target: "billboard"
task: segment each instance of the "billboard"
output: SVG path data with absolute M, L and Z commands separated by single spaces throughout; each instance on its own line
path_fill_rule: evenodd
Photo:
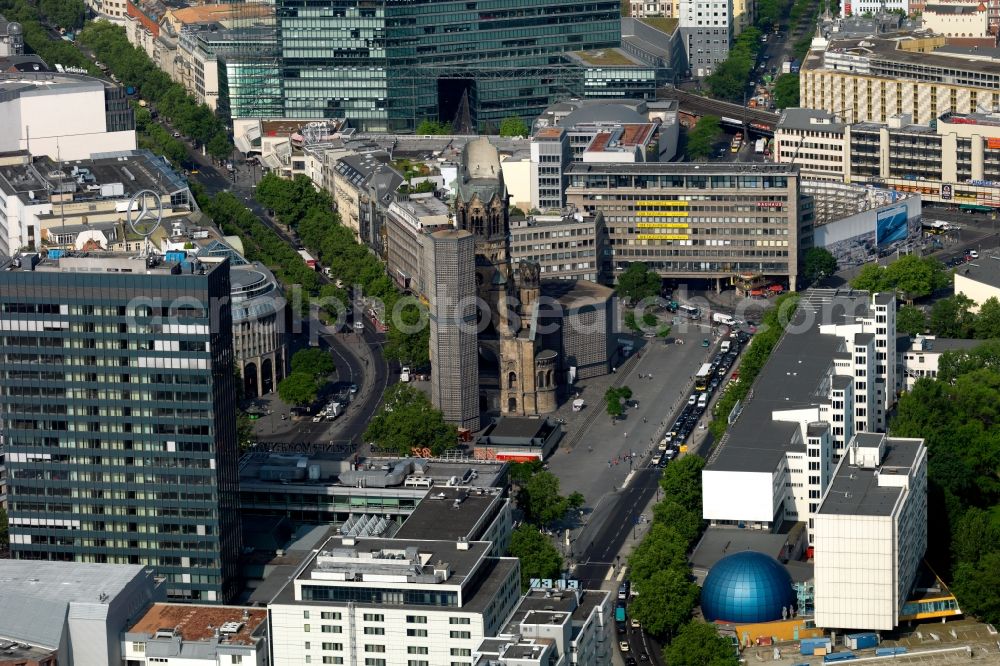
M 907 236 L 907 205 L 898 205 L 878 212 L 876 223 L 876 245 L 881 246 L 897 241 L 904 240 Z
M 987 138 L 987 149 L 1000 149 L 1000 138 Z

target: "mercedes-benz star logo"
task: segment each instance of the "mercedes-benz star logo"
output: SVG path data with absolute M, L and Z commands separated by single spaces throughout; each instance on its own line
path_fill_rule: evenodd
M 136 234 L 147 238 L 160 226 L 163 214 L 163 207 L 159 195 L 151 190 L 144 189 L 137 192 L 130 198 L 126 211 L 126 217 L 128 224 Z

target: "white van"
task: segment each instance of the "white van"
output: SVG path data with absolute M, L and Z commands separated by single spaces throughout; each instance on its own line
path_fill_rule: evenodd
M 715 312 L 712 316 L 712 321 L 715 323 L 722 324 L 728 326 L 734 326 L 737 322 L 735 318 L 727 314 Z
M 703 409 L 707 407 L 708 395 L 707 393 L 701 393 L 698 398 L 697 403 L 698 407 Z
M 724 354 L 728 353 L 731 347 L 731 342 L 728 340 L 724 340 L 720 346 L 720 353 Z

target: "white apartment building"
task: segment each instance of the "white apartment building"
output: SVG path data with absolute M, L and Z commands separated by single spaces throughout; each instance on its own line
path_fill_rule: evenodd
M 128 15 L 127 10 L 127 0 L 86 0 L 86 6 L 101 18 L 123 26 Z
M 814 553 L 815 624 L 825 629 L 893 630 L 899 623 L 900 613 L 917 576 L 918 568 L 927 548 L 927 451 L 922 439 L 897 438 L 875 433 L 860 433 L 855 436 L 842 459 L 813 519 Z
M 703 469 L 703 517 L 716 525 L 734 525 L 769 531 L 778 530 L 785 521 L 807 523 L 812 543 L 812 519 L 833 476 L 833 471 L 855 433 L 884 429 L 886 411 L 895 399 L 895 390 L 884 390 L 895 383 L 895 297 L 888 294 L 870 294 L 831 290 L 808 290 L 804 295 L 794 318 L 768 360 L 737 417 Z
M 930 335 L 919 335 L 914 338 L 900 336 L 898 352 L 897 390 L 909 392 L 920 378 L 935 378 L 938 373 L 940 359 L 942 354 L 949 351 L 970 351 L 984 342 L 977 340 L 939 338 Z
M 613 603 L 610 592 L 598 590 L 565 589 L 531 589 L 523 597 L 501 633 L 495 637 L 484 639 L 474 653 L 476 666 L 603 666 L 611 662 L 614 649 L 612 626 Z
M 367 666 L 473 666 L 473 652 L 484 638 L 497 635 L 520 599 L 520 568 L 518 559 L 491 557 L 492 543 L 487 541 L 392 539 L 331 537 L 310 557 L 268 605 L 273 666 L 300 666 L 304 664 L 355 664 Z
M 121 653 L 126 666 L 149 666 L 153 665 L 174 666 L 266 666 L 268 662 L 266 610 L 231 606 L 156 603 L 137 619 L 121 634 Z
M 921 15 L 924 29 L 938 35 L 954 38 L 986 38 L 990 37 L 988 9 L 985 4 L 978 2 L 950 2 L 930 3 L 925 4 Z

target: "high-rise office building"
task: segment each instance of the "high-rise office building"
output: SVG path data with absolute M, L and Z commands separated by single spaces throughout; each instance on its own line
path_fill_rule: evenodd
M 424 118 L 454 119 L 467 95 L 472 123 L 495 122 L 513 114 L 525 118 L 537 116 L 555 98 L 582 94 L 566 89 L 569 78 L 579 79 L 580 66 L 565 61 L 562 53 L 616 47 L 620 44 L 620 3 L 614 0 L 581 3 L 571 0 L 414 1 L 385 0 L 365 4 L 352 0 L 276 0 L 278 36 L 286 117 L 345 118 L 364 130 L 411 130 Z
M 429 303 L 430 345 L 432 361 L 432 400 L 434 405 L 444 413 L 445 420 L 474 431 L 479 429 L 479 412 L 476 285 L 475 280 L 475 236 L 466 230 L 446 229 L 433 232 L 423 238 L 423 276 L 427 283 L 420 291 L 427 296 Z
M 235 403 L 237 391 L 233 359 L 229 264 L 159 263 L 113 254 L 41 259 L 32 253 L 0 265 L 0 405 L 10 477 L 8 493 L 11 549 L 14 558 L 149 565 L 167 578 L 167 594 L 177 600 L 227 601 L 235 595 L 240 539 Z

